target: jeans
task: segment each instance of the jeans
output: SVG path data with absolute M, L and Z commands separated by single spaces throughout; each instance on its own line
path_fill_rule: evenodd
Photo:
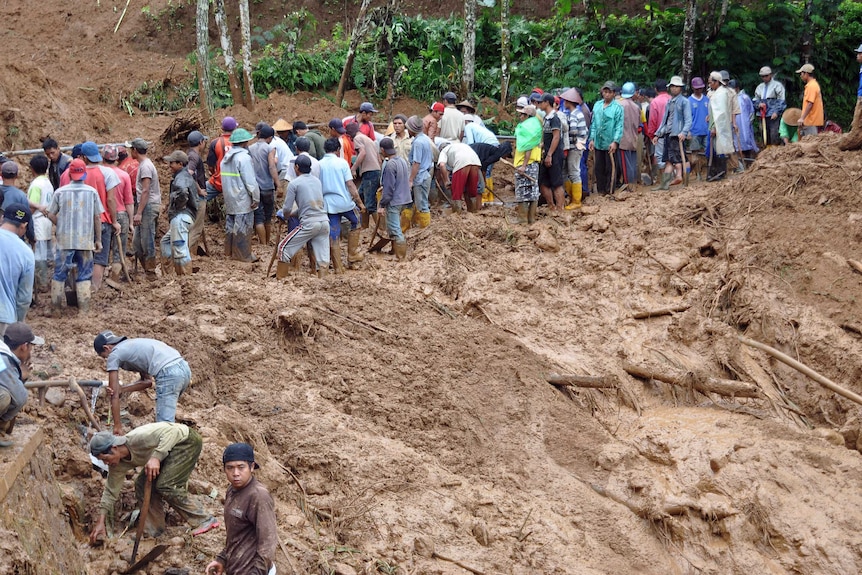
M 102 248 L 99 252 L 94 252 L 94 264 L 100 266 L 107 267 L 109 260 L 109 254 L 111 247 L 111 241 L 113 237 L 114 230 L 111 224 L 102 222 L 101 225 L 101 236 Z
M 361 181 L 358 192 L 364 203 L 369 214 L 377 211 L 377 190 L 380 185 L 380 171 L 377 170 L 363 172 L 361 176 Z
M 73 267 L 77 268 L 76 282 L 90 281 L 93 274 L 93 252 L 88 250 L 58 250 L 55 251 L 55 262 L 53 278 L 54 281 L 65 282 L 69 271 Z
M 141 222 L 135 229 L 134 237 L 133 241 L 135 254 L 140 259 L 151 259 L 156 257 L 156 241 L 155 236 L 157 229 L 158 220 L 161 204 L 149 204 L 144 207 Z
M 351 225 L 351 230 L 357 229 L 359 225 L 359 221 L 355 210 L 348 211 L 338 214 L 328 214 L 330 228 L 329 233 L 330 240 L 338 241 L 341 235 L 341 218 L 344 217 L 350 221 Z
M 191 257 L 189 249 L 189 232 L 194 222 L 193 218 L 187 213 L 182 213 L 175 216 L 170 223 L 170 229 L 161 239 L 161 252 L 163 257 L 167 259 L 171 259 L 174 263 L 183 266 L 191 262 Z
M 394 242 L 401 242 L 405 241 L 402 231 L 400 218 L 402 210 L 409 207 L 411 204 L 404 204 L 402 205 L 390 205 L 386 207 L 386 221 L 389 238 Z
M 180 360 L 165 367 L 155 376 L 156 402 L 156 422 L 174 422 L 178 398 L 189 386 L 191 379 L 191 372 L 188 364 L 184 359 Z
M 417 211 L 426 213 L 430 212 L 429 194 L 432 178 L 428 177 L 422 184 L 413 183 L 412 191 L 415 207 Z
M 207 182 L 206 187 L 206 201 L 208 202 L 214 199 L 218 196 L 222 194 L 222 192 L 215 188 L 211 183 Z

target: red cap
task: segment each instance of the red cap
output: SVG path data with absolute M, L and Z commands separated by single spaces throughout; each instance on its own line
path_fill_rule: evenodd
M 543 95 L 544 93 L 544 92 L 541 88 L 537 87 L 534 87 L 531 91 Z
M 441 112 L 441 113 L 445 111 L 445 108 L 443 104 L 439 102 L 434 102 L 430 108 L 431 112 Z
M 87 174 L 87 170 L 84 161 L 79 158 L 72 161 L 69 166 L 69 171 L 70 179 L 76 181 L 82 181 L 86 179 Z

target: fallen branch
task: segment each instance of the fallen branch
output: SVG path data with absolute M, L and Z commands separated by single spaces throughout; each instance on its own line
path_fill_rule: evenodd
M 858 261 L 850 259 L 845 260 L 851 268 L 858 273 L 862 274 L 862 264 Z
M 101 426 L 94 416 L 90 408 L 84 391 L 73 376 L 68 383 L 70 388 L 79 396 L 82 408 L 89 422 L 97 432 L 101 430 Z
M 547 382 L 553 385 L 600 389 L 607 388 L 617 388 L 620 382 L 617 377 L 613 375 L 597 376 L 583 376 L 571 374 L 549 374 L 546 378 Z
M 694 511 L 702 518 L 706 520 L 720 520 L 737 514 L 740 512 L 732 508 L 706 507 L 694 501 L 686 499 L 675 500 L 667 499 L 659 505 L 638 504 L 608 490 L 596 484 L 591 484 L 591 488 L 597 493 L 609 499 L 626 507 L 641 518 L 654 521 L 673 516 L 687 515 L 690 511 Z
M 393 333 L 372 323 L 362 320 L 357 320 L 341 314 L 330 308 L 325 308 L 317 307 L 316 309 L 329 313 L 335 316 L 360 326 L 371 331 L 377 331 L 391 335 L 395 335 Z
M 439 554 L 435 549 L 434 543 L 430 538 L 419 536 L 414 541 L 414 549 L 417 554 L 423 557 L 430 558 L 434 558 L 450 562 L 460 567 L 477 575 L 485 575 L 484 572 L 469 566 L 459 561 Z
M 862 396 L 845 388 L 840 386 L 802 363 L 795 360 L 789 356 L 763 343 L 741 336 L 736 336 L 741 343 L 765 352 L 776 359 L 795 369 L 834 392 L 858 404 L 862 405 Z
M 683 312 L 687 310 L 691 307 L 689 304 L 684 304 L 676 306 L 654 310 L 637 312 L 632 315 L 633 319 L 644 319 L 668 315 L 672 315 L 675 313 Z
M 639 366 L 628 362 L 623 362 L 623 369 L 629 374 L 642 379 L 653 379 L 667 383 L 684 387 L 690 387 L 703 393 L 714 393 L 725 396 L 757 398 L 763 397 L 759 388 L 745 382 L 708 377 L 701 377 L 689 372 L 667 368 L 662 371 L 643 366 Z

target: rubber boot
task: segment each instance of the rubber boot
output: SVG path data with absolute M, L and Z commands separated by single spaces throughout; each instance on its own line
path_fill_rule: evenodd
M 310 265 L 309 273 L 313 275 L 315 274 L 318 267 L 316 257 L 310 244 L 307 244 L 307 250 L 309 261 L 309 267 Z M 326 267 L 328 271 L 328 265 L 324 267 Z
M 276 273 L 276 279 L 280 280 L 288 276 L 290 272 L 292 267 L 291 262 L 285 262 L 278 259 Z
M 304 252 L 303 250 L 298 250 L 294 255 L 292 259 L 291 257 L 290 264 L 293 272 L 298 273 L 301 271 Z M 312 267 L 312 271 L 314 271 L 314 267 Z
M 453 200 L 452 205 L 452 209 L 453 213 L 460 213 L 464 211 L 464 201 L 462 200 Z
M 255 224 L 254 228 L 260 245 L 267 245 L 266 236 L 266 231 L 263 223 L 259 224 Z
M 469 213 L 475 213 L 478 211 L 477 206 L 480 197 L 476 196 L 474 197 L 466 196 L 465 199 L 466 208 Z
M 361 229 L 368 229 L 370 224 L 370 218 L 368 212 L 366 211 L 367 212 L 362 212 L 360 218 L 361 225 Z M 376 217 L 375 220 L 376 222 Z
M 49 285 L 48 272 L 48 261 L 35 261 L 35 275 L 37 291 L 42 292 L 48 289 Z
M 233 243 L 233 253 L 232 258 L 239 261 L 248 262 L 254 262 L 259 259 L 251 252 L 250 241 L 250 234 L 242 235 L 244 234 L 236 234 Z
M 430 212 L 416 212 L 415 215 L 419 228 L 425 228 L 429 226 L 431 220 L 431 216 Z
M 342 264 L 341 256 L 340 241 L 330 239 L 330 251 L 331 261 L 335 275 L 339 275 L 344 273 L 343 262 Z
M 265 241 L 266 245 L 270 245 L 270 243 L 272 236 L 272 232 L 271 223 L 267 222 L 262 225 L 264 225 L 265 237 Z
M 226 257 L 230 258 L 233 254 L 233 246 L 235 239 L 235 234 L 231 233 L 226 233 L 225 236 L 224 253 Z
M 158 260 L 155 256 L 151 258 L 146 258 L 144 261 L 144 268 L 148 279 L 155 279 L 156 275 L 156 270 L 158 266 Z
M 406 231 L 410 229 L 414 216 L 414 212 L 412 208 L 406 208 L 401 211 L 400 217 L 400 221 L 402 233 L 406 233 Z
M 650 189 L 653 191 L 668 190 L 673 174 L 671 173 L 662 172 L 661 177 L 661 183 L 657 186 Z
M 86 313 L 90 310 L 91 288 L 91 281 L 82 281 L 76 283 L 76 292 L 77 296 L 79 313 Z
M 485 178 L 485 189 L 482 194 L 481 199 L 482 203 L 488 203 L 492 202 L 494 198 L 494 194 L 492 193 L 494 190 L 493 177 Z
M 398 242 L 393 242 L 393 251 L 397 257 L 398 261 L 404 261 L 406 258 L 407 249 L 407 245 L 406 241 L 402 241 Z
M 348 267 L 352 268 L 364 260 L 364 255 L 359 250 L 361 229 L 350 230 L 348 237 Z
M 171 258 L 166 258 L 160 255 L 160 264 L 163 271 L 164 276 L 170 275 L 174 268 L 173 262 Z
M 64 282 L 62 281 L 52 280 L 51 285 L 51 304 L 57 311 L 63 308 L 66 302 L 64 288 Z
M 516 223 L 521 224 L 526 224 L 528 220 L 529 202 L 517 202 L 517 216 Z
M 582 194 L 582 184 L 579 182 L 570 182 L 570 200 L 569 204 L 564 208 L 567 210 L 573 210 L 581 208 Z
M 321 268 L 317 270 L 317 277 L 322 279 L 327 277 L 329 273 L 329 269 L 325 267 L 321 267 Z
M 537 217 L 537 211 L 538 201 L 534 200 L 529 203 L 528 213 L 527 220 L 528 224 L 536 223 Z
M 177 276 L 191 275 L 192 272 L 190 264 L 182 264 L 175 261 L 173 264 L 173 269 Z

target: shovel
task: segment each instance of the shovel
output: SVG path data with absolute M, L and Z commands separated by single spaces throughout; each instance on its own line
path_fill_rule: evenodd
M 132 568 L 125 573 L 131 573 L 133 568 L 140 566 L 135 560 L 141 539 L 145 526 L 150 504 L 152 487 L 152 479 L 148 476 L 146 480 L 144 491 L 144 496 L 141 511 L 138 520 L 138 525 L 136 533 L 135 540 L 131 557 Z M 149 556 L 153 554 L 152 551 L 140 561 L 149 558 L 148 562 L 161 553 L 160 552 L 150 557 Z
M 168 545 L 164 544 L 160 544 L 155 547 L 139 560 L 122 573 L 126 575 L 134 573 L 138 571 L 145 566 L 158 557 L 168 549 Z
M 680 151 L 682 162 L 683 187 L 687 187 L 689 183 L 689 172 L 686 168 L 686 162 L 685 145 L 683 140 L 679 140 L 680 147 Z

